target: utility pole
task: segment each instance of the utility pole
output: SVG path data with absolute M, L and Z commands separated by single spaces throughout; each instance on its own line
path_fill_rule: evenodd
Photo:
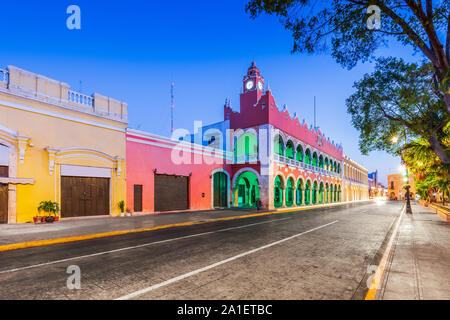
M 171 82 L 171 135 L 174 131 L 174 124 L 173 120 L 174 110 L 174 82 Z

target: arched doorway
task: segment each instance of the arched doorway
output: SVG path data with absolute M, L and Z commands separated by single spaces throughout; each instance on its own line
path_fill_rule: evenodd
M 303 204 L 303 190 L 304 186 L 303 185 L 303 181 L 300 179 L 299 179 L 297 184 L 296 195 L 296 205 L 298 206 Z
M 328 202 L 333 203 L 333 186 L 331 183 L 330 187 L 329 194 L 330 201 Z
M 329 195 L 329 186 L 327 182 L 325 185 L 325 196 L 326 200 L 325 198 L 326 203 L 329 203 L 330 202 Z
M 316 180 L 313 184 L 312 198 L 312 202 L 313 204 L 317 204 L 317 194 L 318 186 Z
M 286 206 L 289 207 L 293 206 L 294 202 L 294 180 L 291 178 L 289 178 L 287 182 L 286 195 Z
M 311 183 L 309 180 L 306 182 L 305 193 L 305 205 L 309 205 L 311 202 Z
M 337 185 L 335 185 L 334 188 L 333 202 L 337 202 Z
M 8 184 L 4 184 L 0 183 L 0 224 L 8 223 Z M 0 177 L 9 177 L 9 154 L 10 152 L 8 147 L 0 143 Z
M 250 171 L 245 171 L 240 174 L 237 179 L 235 185 L 234 192 L 235 194 L 237 190 L 237 197 L 235 201 L 235 205 L 239 207 L 256 207 L 256 201 L 260 198 L 259 182 L 256 174 Z
M 325 202 L 324 197 L 324 185 L 322 181 L 319 186 L 319 203 L 322 204 Z
M 337 201 L 340 202 L 341 202 L 341 187 L 339 184 L 338 190 L 338 194 Z
M 223 172 L 216 172 L 213 176 L 213 206 L 216 208 L 223 208 L 228 206 L 228 176 Z
M 311 159 L 311 151 L 308 149 L 306 149 L 305 154 L 305 163 L 309 165 L 310 165 L 312 160 Z
M 280 176 L 276 176 L 274 184 L 274 206 L 277 208 L 281 207 L 283 202 L 283 184 L 281 179 Z

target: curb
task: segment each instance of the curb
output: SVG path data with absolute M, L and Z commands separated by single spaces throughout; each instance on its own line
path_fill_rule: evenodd
M 227 221 L 242 219 L 286 213 L 293 213 L 323 208 L 336 207 L 347 204 L 352 204 L 347 202 L 345 203 L 337 203 L 334 205 L 321 206 L 301 207 L 294 209 L 284 209 L 259 213 L 246 215 L 213 219 L 177 223 L 146 228 L 122 230 L 100 233 L 76 236 L 64 237 L 60 238 L 39 240 L 4 245 L 0 245 L 0 252 L 3 252 L 21 249 L 36 247 L 67 243 L 80 241 L 96 239 L 116 236 L 130 234 L 167 229 L 172 228 L 197 225 L 216 222 Z
M 392 258 L 393 254 L 393 250 L 395 247 L 394 243 L 398 235 L 400 225 L 406 212 L 406 204 L 402 209 L 400 215 L 397 220 L 391 235 L 390 236 L 388 242 L 372 279 L 370 287 L 367 292 L 365 296 L 364 300 L 376 300 L 378 292 L 383 289 L 383 281 L 385 277 L 386 269 L 390 269 L 389 264 Z
M 432 204 L 428 204 L 428 208 L 432 208 L 436 210 L 436 214 L 438 214 L 441 219 L 447 222 L 450 222 L 450 211 L 438 206 Z

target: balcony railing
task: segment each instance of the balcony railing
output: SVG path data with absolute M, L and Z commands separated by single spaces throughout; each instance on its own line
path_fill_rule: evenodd
M 235 157 L 235 162 L 236 164 L 251 163 L 256 163 L 258 160 L 258 154 L 256 153 L 252 153 L 254 154 L 250 154 L 240 155 Z
M 298 161 L 294 159 L 292 159 L 276 154 L 274 154 L 274 160 L 280 163 L 283 163 L 288 165 L 306 170 L 324 175 L 335 176 L 333 177 L 338 177 L 341 175 L 338 173 L 329 171 L 322 168 L 318 167 Z
M 71 102 L 87 106 L 92 107 L 94 106 L 94 98 L 91 96 L 86 95 L 73 91 L 69 90 L 68 93 L 68 100 Z
M 8 71 L 1 69 L 0 70 L 0 82 L 4 82 L 7 83 L 8 81 Z

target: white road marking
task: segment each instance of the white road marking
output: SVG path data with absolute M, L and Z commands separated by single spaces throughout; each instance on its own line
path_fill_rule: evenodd
M 194 237 L 202 236 L 210 234 L 232 230 L 263 224 L 290 219 L 293 217 L 283 218 L 250 224 L 245 225 L 236 227 L 232 227 L 208 232 L 201 233 L 185 236 L 169 239 L 154 242 L 133 246 L 117 249 L 85 255 L 79 256 L 58 260 L 22 267 L 1 271 L 0 270 L 0 274 L 9 273 L 20 271 L 28 269 L 51 265 L 69 261 L 98 256 L 113 253 L 129 250 L 140 248 L 157 244 L 165 243 Z
M 300 236 L 317 230 L 328 226 L 338 222 L 338 220 L 326 224 L 286 238 L 277 241 L 242 253 L 224 260 L 215 263 L 210 265 L 190 272 L 170 279 L 165 281 L 140 290 L 136 291 L 124 296 L 120 297 L 114 300 L 126 300 L 131 299 L 154 290 L 184 279 L 224 264 L 243 257 L 251 254 L 271 247 L 293 239 Z

